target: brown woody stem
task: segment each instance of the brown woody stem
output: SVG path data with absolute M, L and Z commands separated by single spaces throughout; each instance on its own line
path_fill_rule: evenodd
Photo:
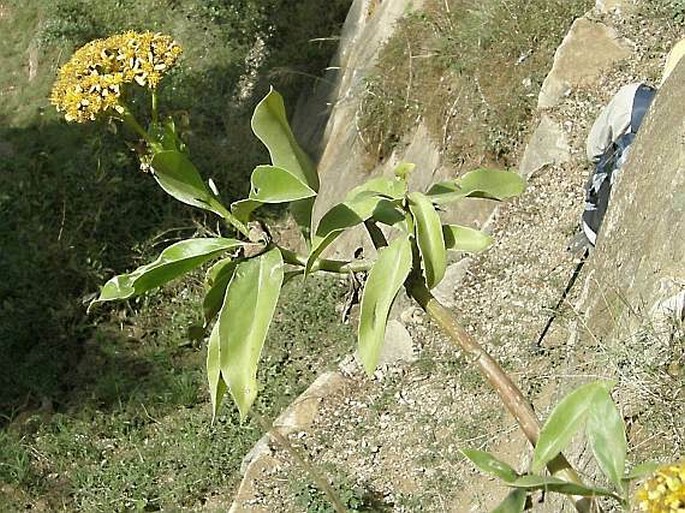
M 516 385 L 496 361 L 464 329 L 449 310 L 440 303 L 430 292 L 421 278 L 412 275 L 406 285 L 408 294 L 423 308 L 440 327 L 471 359 L 494 389 L 509 412 L 513 415 L 521 429 L 534 448 L 538 441 L 541 425 L 531 405 Z M 582 484 L 580 477 L 563 455 L 560 454 L 546 465 L 552 475 L 573 483 Z M 581 513 L 587 513 L 600 510 L 591 498 L 570 496 L 577 511 Z

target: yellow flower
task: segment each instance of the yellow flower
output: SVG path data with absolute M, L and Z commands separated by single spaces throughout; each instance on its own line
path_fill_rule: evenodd
M 643 485 L 638 491 L 636 495 L 640 510 L 649 513 L 685 513 L 685 461 L 683 463 L 662 467 L 647 481 Z
M 109 110 L 121 113 L 123 109 L 120 100 L 123 84 L 134 83 L 152 89 L 156 88 L 164 74 L 175 64 L 182 52 L 181 48 L 170 36 L 149 32 L 129 32 L 90 42 L 75 52 L 71 59 L 60 69 L 57 80 L 53 87 L 50 99 L 59 112 L 63 112 L 67 121 L 86 122 Z

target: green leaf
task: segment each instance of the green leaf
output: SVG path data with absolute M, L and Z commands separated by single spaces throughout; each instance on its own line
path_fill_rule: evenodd
M 568 482 L 552 476 L 526 475 L 518 478 L 514 481 L 506 484 L 509 486 L 526 490 L 542 490 L 560 493 L 567 495 L 574 495 L 587 497 L 602 496 L 607 496 L 616 497 L 613 491 L 598 487 L 591 487 L 579 484 Z
M 278 167 L 261 165 L 255 168 L 252 174 L 251 181 L 251 188 L 249 199 L 263 203 L 278 203 L 291 202 L 316 196 L 316 192 L 309 187 L 299 178 L 286 169 Z
M 108 301 L 126 299 L 160 286 L 203 264 L 218 255 L 236 249 L 244 244 L 238 240 L 223 238 L 196 238 L 186 240 L 176 243 L 165 249 L 155 261 L 140 267 L 131 273 L 119 275 L 111 279 L 103 286 L 99 298 L 92 302 L 91 306 L 96 303 Z
M 312 240 L 312 247 L 306 265 L 306 273 L 309 273 L 315 261 L 326 248 L 344 231 L 362 223 L 371 217 L 382 204 L 390 204 L 391 206 L 385 208 L 395 208 L 389 201 L 374 194 L 361 194 L 343 203 L 338 204 L 331 208 L 320 220 Z
M 286 169 L 273 166 L 257 166 L 254 170 L 251 177 L 251 190 L 248 199 L 240 200 L 231 204 L 231 212 L 241 223 L 247 223 L 250 219 L 253 212 L 264 204 L 294 202 L 304 206 L 303 201 L 315 197 L 316 193 L 299 178 Z M 309 216 L 311 212 L 305 216 Z
M 223 398 L 227 390 L 227 386 L 221 375 L 220 356 L 219 323 L 217 322 L 212 331 L 208 342 L 207 353 L 206 368 L 212 407 L 212 422 L 214 422 Z
M 656 462 L 645 462 L 634 467 L 624 476 L 624 480 L 630 480 L 642 478 L 648 475 L 655 473 L 662 465 Z
M 446 249 L 475 253 L 481 252 L 491 245 L 493 241 L 492 237 L 479 230 L 458 225 L 443 225 L 442 228 Z
M 254 211 L 264 204 L 261 202 L 249 199 L 244 199 L 235 202 L 231 204 L 231 212 L 240 222 L 245 223 L 250 222 L 251 215 Z
M 516 480 L 520 475 L 509 465 L 497 459 L 488 453 L 487 452 L 473 449 L 462 449 L 461 452 L 479 469 L 485 473 L 499 478 L 508 483 Z
M 184 152 L 186 150 L 186 146 L 178 136 L 174 120 L 169 118 L 162 123 L 151 123 L 148 132 L 152 140 L 150 145 L 154 153 L 166 150 L 172 150 Z
M 219 311 L 222 305 L 228 284 L 233 275 L 237 262 L 229 258 L 220 261 L 213 265 L 207 273 L 206 280 L 207 289 L 203 302 L 203 310 L 205 325 L 209 324 Z
M 589 412 L 588 421 L 586 430 L 590 445 L 596 460 L 605 475 L 617 488 L 621 490 L 625 467 L 625 463 L 627 448 L 627 443 L 624 422 L 608 391 L 604 387 L 594 392 L 594 399 Z
M 451 202 L 467 197 L 473 197 L 500 200 L 520 195 L 524 191 L 526 182 L 521 176 L 514 172 L 483 168 L 471 171 L 456 179 L 439 183 L 432 186 L 427 194 L 434 203 L 443 204 Z
M 167 150 L 155 154 L 151 163 L 154 177 L 163 190 L 176 199 L 186 204 L 213 212 L 222 217 L 226 217 L 227 210 L 204 183 L 198 171 L 185 153 L 173 150 Z
M 315 192 L 319 190 L 319 179 L 314 165 L 311 160 L 298 144 L 289 125 L 282 96 L 272 88 L 269 92 L 256 107 L 251 122 L 253 131 L 267 148 L 274 166 L 285 169 L 304 183 Z M 292 202 L 290 208 L 307 242 L 309 242 L 311 226 L 311 215 L 314 202 L 312 198 Z
M 314 165 L 311 160 L 301 148 L 295 138 L 288 121 L 282 96 L 272 88 L 256 107 L 251 122 L 252 130 L 267 148 L 273 165 L 287 170 L 315 191 L 318 191 L 319 179 Z
M 510 492 L 501 504 L 494 509 L 491 513 L 521 513 L 524 511 L 527 495 L 526 489 L 515 489 Z
M 584 425 L 589 411 L 594 401 L 594 396 L 597 391 L 610 389 L 612 385 L 608 382 L 599 382 L 587 383 L 568 394 L 551 412 L 540 433 L 539 439 L 534 451 L 534 457 L 532 467 L 534 473 L 539 473 L 545 466 L 549 462 L 568 446 L 572 438 Z
M 415 222 L 416 237 L 426 276 L 427 287 L 433 289 L 443 279 L 446 269 L 446 252 L 445 241 L 443 237 L 442 226 L 439 216 L 430 200 L 423 193 L 413 192 L 408 195 L 409 207 Z
M 274 248 L 251 259 L 241 262 L 237 265 L 227 290 L 219 316 L 220 364 L 222 378 L 226 383 L 239 410 L 243 421 L 256 398 L 257 390 L 256 372 L 262 349 L 277 303 L 284 276 L 283 261 L 280 251 Z
M 411 243 L 407 235 L 394 240 L 388 247 L 381 248 L 376 262 L 370 272 L 365 285 L 361 301 L 358 334 L 359 354 L 366 371 L 370 376 L 375 370 L 384 340 L 388 316 L 393 302 L 409 273 L 412 265 L 412 258 Z

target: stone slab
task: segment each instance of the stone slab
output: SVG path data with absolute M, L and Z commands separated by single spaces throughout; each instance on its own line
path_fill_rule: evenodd
M 575 88 L 593 83 L 616 62 L 629 57 L 632 51 L 632 43 L 619 37 L 615 31 L 602 23 L 593 21 L 586 18 L 579 18 L 573 24 L 570 30 L 555 53 L 552 69 L 543 83 L 538 100 L 538 108 L 542 109 L 554 107 Z
M 546 166 L 564 163 L 569 161 L 571 156 L 571 152 L 567 136 L 562 127 L 548 116 L 543 115 L 526 148 L 518 168 L 521 175 L 526 178 L 530 177 L 532 174 Z

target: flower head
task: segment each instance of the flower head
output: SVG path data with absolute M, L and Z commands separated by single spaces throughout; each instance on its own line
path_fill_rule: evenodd
M 685 462 L 667 466 L 661 468 L 648 480 L 643 485 L 638 491 L 636 495 L 640 510 L 649 513 L 685 513 Z
M 69 121 L 84 122 L 95 119 L 98 115 L 109 110 L 122 112 L 123 108 L 120 101 L 122 85 L 134 82 L 150 89 L 155 89 L 163 76 L 176 62 L 182 52 L 181 48 L 170 36 L 148 32 L 128 32 L 90 42 L 75 52 L 71 59 L 60 69 L 57 80 L 53 87 L 50 100 L 65 117 Z

